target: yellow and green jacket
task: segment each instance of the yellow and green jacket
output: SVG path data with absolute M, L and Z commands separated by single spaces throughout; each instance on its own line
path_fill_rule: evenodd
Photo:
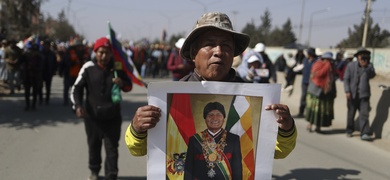
M 281 159 L 287 157 L 290 153 L 295 147 L 296 144 L 297 132 L 295 124 L 291 130 L 284 131 L 286 130 L 279 129 L 276 142 L 274 158 L 277 159 Z M 138 133 L 133 129 L 131 124 L 130 124 L 127 129 L 125 135 L 125 139 L 127 147 L 131 154 L 135 156 L 143 156 L 147 154 L 147 133 Z
M 296 144 L 297 132 L 295 124 L 294 124 L 292 129 L 286 131 L 279 128 L 276 144 L 274 158 L 277 159 L 281 159 L 287 157 L 294 148 Z M 143 156 L 147 154 L 147 133 L 138 133 L 133 129 L 131 123 L 126 131 L 125 140 L 128 148 L 131 154 L 135 156 Z M 227 82 L 245 82 L 241 78 L 236 75 L 237 73 L 232 68 L 224 81 Z M 191 73 L 179 80 L 182 81 L 202 81 L 202 78 L 196 73 Z

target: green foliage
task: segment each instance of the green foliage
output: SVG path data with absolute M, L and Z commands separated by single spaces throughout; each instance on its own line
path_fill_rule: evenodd
M 272 24 L 271 15 L 270 13 L 267 9 L 264 13 L 264 15 L 260 17 L 262 23 L 260 26 L 256 27 L 256 26 L 253 22 L 249 23 L 243 28 L 242 32 L 247 34 L 250 36 L 251 40 L 249 46 L 253 48 L 257 43 L 261 42 L 268 46 L 283 46 L 288 44 L 295 43 L 297 39 L 293 31 L 292 30 L 292 24 L 290 19 L 288 18 L 286 22 L 283 24 L 282 28 L 274 27 L 276 28 L 272 29 Z
M 72 25 L 70 24 L 69 23 L 65 15 L 65 13 L 63 9 L 58 15 L 58 19 L 54 25 L 50 27 L 53 27 L 53 32 L 52 37 L 55 38 L 60 41 L 67 41 L 76 36 L 77 34 Z
M 366 47 L 386 47 L 390 45 L 389 43 L 390 33 L 388 30 L 381 30 L 381 29 L 378 24 L 373 25 L 373 23 L 372 19 L 370 19 L 368 25 Z M 338 43 L 336 47 L 339 48 L 357 48 L 362 46 L 362 42 L 364 29 L 364 20 L 362 20 L 362 21 L 359 25 L 355 25 L 354 24 L 353 29 L 348 28 L 348 37 L 342 40 Z
M 42 17 L 39 12 L 40 6 L 43 0 L 2 0 L 0 2 L 2 7 L 1 10 L 1 17 L 0 21 L 2 28 L 7 29 L 7 38 L 18 39 L 24 38 L 30 34 L 29 32 L 34 31 L 43 32 L 43 27 L 39 25 L 41 25 Z M 35 24 L 31 23 L 35 21 Z
M 269 46 L 283 46 L 289 44 L 295 43 L 297 39 L 296 38 L 294 33 L 292 30 L 291 20 L 289 18 L 284 25 L 283 23 L 282 29 L 280 29 L 277 27 L 270 33 L 268 43 Z
M 250 42 L 249 47 L 254 47 L 256 43 L 260 42 L 260 33 L 258 33 L 258 31 L 256 27 L 253 23 L 252 21 L 252 23 L 248 23 L 243 29 L 242 32 L 249 35 L 250 37 Z
M 0 18 L 1 28 L 4 28 L 7 32 L 7 38 L 21 40 L 31 36 L 32 35 L 38 35 L 43 38 L 56 39 L 63 41 L 68 41 L 72 37 L 77 35 L 73 27 L 68 21 L 63 9 L 59 14 L 57 19 L 52 18 L 48 14 L 46 18 L 40 11 L 41 4 L 48 0 L 1 0 L 0 4 L 2 7 L 0 11 Z

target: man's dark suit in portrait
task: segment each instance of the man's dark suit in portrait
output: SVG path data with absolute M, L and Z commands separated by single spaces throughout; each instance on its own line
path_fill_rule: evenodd
M 231 133 L 222 128 L 226 116 L 224 106 L 218 102 L 211 102 L 205 106 L 203 115 L 207 126 L 207 129 L 192 136 L 189 141 L 188 146 L 185 163 L 185 168 L 184 179 L 242 179 L 242 158 L 240 146 L 240 140 L 239 136 Z

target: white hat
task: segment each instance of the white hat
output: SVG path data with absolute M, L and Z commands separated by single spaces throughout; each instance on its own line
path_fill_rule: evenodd
M 259 52 L 263 52 L 265 49 L 265 45 L 262 43 L 257 43 L 254 49 L 254 51 Z
M 318 56 L 321 56 L 323 53 L 320 48 L 316 48 L 315 51 Z
M 254 55 L 250 56 L 250 57 L 247 61 L 247 63 L 252 63 L 256 61 L 257 61 L 261 62 L 258 56 Z
M 23 41 L 19 41 L 16 45 L 21 49 L 25 48 L 24 47 L 24 45 Z
M 176 47 L 180 49 L 183 45 L 185 40 L 185 38 L 180 38 L 175 44 Z

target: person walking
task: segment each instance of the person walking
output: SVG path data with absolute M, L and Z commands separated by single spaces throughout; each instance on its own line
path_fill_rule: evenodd
M 292 94 L 296 76 L 298 74 L 302 74 L 303 65 L 303 61 L 305 57 L 303 48 L 302 50 L 301 48 L 297 49 L 297 52 L 295 56 L 295 63 L 291 68 L 287 68 L 286 73 L 285 80 L 286 78 L 286 84 L 283 90 L 284 92 L 288 92 L 290 96 Z
M 344 90 L 346 94 L 348 111 L 347 116 L 347 123 L 346 132 L 348 137 L 352 137 L 355 130 L 354 118 L 357 110 L 359 110 L 359 120 L 358 120 L 360 127 L 359 126 L 361 140 L 369 141 L 373 139 L 370 136 L 369 114 L 370 108 L 370 96 L 371 96 L 369 80 L 376 76 L 375 70 L 372 64 L 370 63 L 371 53 L 370 51 L 364 48 L 359 48 L 354 55 L 358 60 L 348 63 L 348 64 L 343 77 L 344 85 Z
M 354 53 L 349 52 L 348 54 L 347 52 L 347 57 L 339 63 L 336 67 L 336 72 L 338 75 L 339 80 L 342 81 L 343 81 L 343 77 L 347 66 L 348 64 L 348 63 L 352 62 L 354 57 Z
M 88 162 L 91 173 L 89 180 L 97 180 L 102 161 L 101 152 L 102 144 L 104 144 L 106 155 L 106 159 L 104 163 L 105 177 L 108 180 L 116 180 L 118 175 L 118 149 L 122 119 L 120 102 L 115 102 L 111 99 L 113 94 L 112 90 L 114 86 L 119 86 L 121 90 L 127 92 L 132 89 L 132 83 L 123 70 L 115 69 L 113 57 L 112 56 L 111 47 L 109 39 L 103 37 L 96 40 L 93 50 L 96 54 L 95 58 L 83 65 L 71 92 L 71 98 L 77 117 L 84 118 L 85 129 L 87 136 L 89 160 Z M 86 102 L 83 104 L 83 92 L 86 88 Z
M 313 65 L 311 69 L 311 78 L 309 83 L 307 96 L 306 117 L 307 122 L 308 120 L 307 130 L 312 133 L 312 125 L 315 125 L 315 131 L 321 134 L 321 127 L 327 127 L 331 126 L 334 115 L 334 100 L 336 96 L 336 93 L 334 69 L 332 61 L 333 61 L 333 53 L 329 52 L 325 52 L 321 57 L 319 61 L 318 59 Z
M 15 93 L 15 89 L 16 87 L 19 92 L 21 89 L 20 70 L 20 58 L 22 54 L 22 50 L 17 46 L 16 45 L 16 41 L 14 40 L 10 40 L 9 43 L 10 43 L 8 47 L 4 50 L 4 59 L 6 63 L 6 67 L 8 82 L 10 90 L 11 95 Z
M 192 60 L 195 64 L 194 72 L 182 78 L 180 81 L 193 81 L 198 82 L 202 81 L 245 82 L 237 74 L 232 67 L 233 58 L 243 53 L 249 43 L 250 39 L 248 35 L 234 31 L 232 24 L 229 18 L 226 14 L 218 12 L 211 12 L 202 15 L 196 22 L 194 28 L 187 37 L 180 51 L 180 55 L 185 59 Z M 150 105 L 146 105 L 138 108 L 132 120 L 127 129 L 125 138 L 128 149 L 131 154 L 135 156 L 143 156 L 147 154 L 147 133 L 148 129 L 154 128 L 160 119 L 161 113 L 161 108 Z M 277 120 L 279 128 L 274 158 L 284 158 L 289 155 L 291 151 L 295 148 L 297 133 L 294 120 L 291 116 L 288 106 L 283 104 L 272 104 L 265 107 L 267 111 L 271 110 L 275 112 L 278 117 Z
M 81 40 L 77 38 L 73 40 L 71 47 L 69 47 L 66 53 L 65 53 L 63 61 L 61 62 L 59 66 L 60 70 L 59 74 L 63 77 L 63 103 L 64 105 L 68 105 L 69 101 L 69 90 L 73 85 L 77 78 L 81 68 L 85 62 L 86 62 L 90 59 L 90 55 L 89 51 L 87 47 L 83 45 Z
M 0 81 L 6 82 L 7 81 L 7 77 L 6 64 L 4 57 L 4 52 L 8 45 L 8 41 L 5 39 L 4 38 L 1 42 L 0 53 Z
M 182 58 L 179 54 L 181 48 L 185 40 L 184 38 L 181 38 L 175 43 L 175 47 L 177 48 L 172 49 L 172 50 L 169 57 L 167 65 L 167 69 L 172 72 L 172 79 L 173 81 L 177 81 L 184 77 L 184 76 L 188 74 L 193 70 L 194 66 L 192 62 L 188 60 Z
M 307 89 L 309 84 L 311 71 L 312 65 L 316 62 L 318 57 L 317 56 L 314 48 L 311 48 L 307 49 L 307 58 L 304 59 L 303 64 L 302 74 L 301 93 L 300 104 L 299 109 L 299 113 L 294 117 L 299 118 L 304 118 L 304 111 L 306 107 L 306 103 Z
M 25 105 L 25 111 L 35 110 L 36 106 L 39 88 L 41 88 L 42 80 L 42 74 L 44 63 L 43 59 L 39 51 L 39 45 L 34 43 L 29 43 L 27 46 L 27 51 L 22 55 L 21 62 L 21 75 L 23 82 L 24 87 Z M 32 103 L 30 100 L 32 94 Z
M 259 73 L 261 78 L 259 82 L 260 83 L 270 83 L 270 79 L 274 82 L 272 83 L 277 83 L 277 77 L 276 70 L 274 65 L 270 59 L 268 55 L 265 51 L 266 47 L 263 43 L 257 43 L 254 48 L 253 50 L 256 52 L 258 52 L 261 56 L 263 60 L 263 64 L 262 64 L 260 69 L 260 73 Z
M 52 77 L 56 74 L 57 68 L 57 58 L 55 53 L 51 50 L 50 45 L 51 47 L 51 43 L 49 40 L 45 40 L 43 44 L 41 52 L 41 54 L 43 58 L 43 70 L 42 74 L 43 78 L 43 83 L 45 87 L 45 100 L 43 97 L 43 85 L 39 90 L 39 103 L 42 104 L 44 100 L 46 105 L 49 104 L 51 91 Z

